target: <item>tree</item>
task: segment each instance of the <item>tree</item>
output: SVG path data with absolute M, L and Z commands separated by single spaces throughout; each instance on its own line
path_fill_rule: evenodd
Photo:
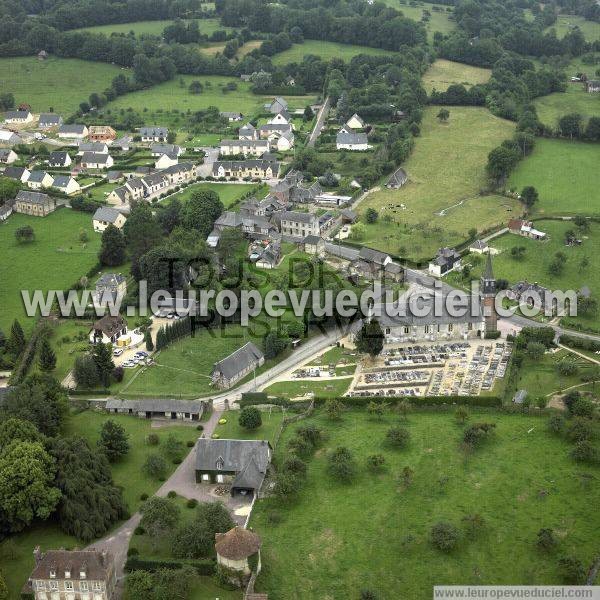
M 132 255 L 137 259 L 159 243 L 161 239 L 161 228 L 158 222 L 154 216 L 150 207 L 146 202 L 133 205 L 128 218 L 123 227 L 123 232 L 127 247 Z
M 377 222 L 379 215 L 377 211 L 373 208 L 371 207 L 366 210 L 365 215 L 365 219 L 367 224 L 373 224 Z
M 575 361 L 566 357 L 562 359 L 557 363 L 557 369 L 560 374 L 564 376 L 574 376 L 578 371 L 578 367 Z
M 101 241 L 101 246 L 98 257 L 101 264 L 107 266 L 117 266 L 123 264 L 126 259 L 126 247 L 125 238 L 122 232 L 110 223 L 107 228 L 103 231 Z
M 165 454 L 170 460 L 175 461 L 181 460 L 185 452 L 185 447 L 182 441 L 177 438 L 172 432 L 167 437 L 167 438 L 163 446 Z
M 397 403 L 396 407 L 397 413 L 402 416 L 402 420 L 407 421 L 409 412 L 412 410 L 412 403 L 408 400 L 404 399 Z
M 386 442 L 390 445 L 397 448 L 404 448 L 408 445 L 410 438 L 410 432 L 406 429 L 402 427 L 393 427 L 387 430 L 386 437 Z
M 73 372 L 73 376 L 76 383 L 79 388 L 88 389 L 93 389 L 98 385 L 100 380 L 96 363 L 90 354 L 85 354 L 76 358 Z
M 539 197 L 538 193 L 535 187 L 531 186 L 527 186 L 522 189 L 521 195 L 521 199 L 522 201 L 528 209 L 531 209 L 536 202 L 538 201 Z
M 385 463 L 385 457 L 381 454 L 373 454 L 368 456 L 366 460 L 368 468 L 374 471 L 381 471 Z
M 171 499 L 154 496 L 145 501 L 140 510 L 142 514 L 140 525 L 152 537 L 156 538 L 164 535 L 175 528 L 179 521 L 180 517 L 180 509 Z
M 36 518 L 45 520 L 52 514 L 61 496 L 60 491 L 54 487 L 53 483 L 56 469 L 54 460 L 45 449 L 40 442 L 20 441 L 14 441 L 5 448 L 0 455 L 0 533 L 6 534 L 20 531 L 30 524 Z
M 194 95 L 201 94 L 203 90 L 203 86 L 201 82 L 197 80 L 195 80 L 190 83 L 189 88 L 189 92 Z
M 468 419 L 469 417 L 469 411 L 463 406 L 459 406 L 455 411 L 455 418 L 458 424 L 464 425 Z
M 6 177 L 0 177 L 0 206 L 4 204 L 8 201 L 13 199 L 16 195 L 20 188 L 20 182 Z
M 384 416 L 387 405 L 383 402 L 379 402 L 371 401 L 367 406 L 367 412 L 371 415 L 380 418 Z
M 408 488 L 412 482 L 414 475 L 414 470 L 409 466 L 405 466 L 402 470 L 401 476 L 402 478 L 402 482 L 405 488 Z
M 154 344 L 153 342 L 151 333 L 149 329 L 147 329 L 144 333 L 144 338 L 146 350 L 151 353 L 154 349 Z
M 589 118 L 584 134 L 585 138 L 591 141 L 600 141 L 600 117 L 594 116 Z
M 143 466 L 143 470 L 151 477 L 155 479 L 161 480 L 165 478 L 167 471 L 167 464 L 163 457 L 157 454 L 149 454 Z
M 569 556 L 565 557 L 562 557 L 558 562 L 562 577 L 565 584 L 574 585 L 581 585 L 585 583 L 586 579 L 586 570 L 581 561 L 574 557 Z
M 526 348 L 526 352 L 529 357 L 533 361 L 537 362 L 542 359 L 546 351 L 546 347 L 542 343 L 533 341 L 527 344 Z
M 49 340 L 45 336 L 40 343 L 38 359 L 39 366 L 41 371 L 46 372 L 53 371 L 56 367 L 56 355 L 50 344 Z
M 446 122 L 449 119 L 450 113 L 447 109 L 443 108 L 438 112 L 437 116 L 438 120 L 442 122 Z
M 26 340 L 25 335 L 19 321 L 15 319 L 11 327 L 11 331 L 6 345 L 7 347 L 7 351 L 15 358 L 19 357 L 25 348 L 26 344 Z
M 128 435 L 123 427 L 112 420 L 107 420 L 102 424 L 100 432 L 100 437 L 97 443 L 98 446 L 104 453 L 110 462 L 115 462 L 122 457 L 126 455 L 129 449 Z
M 10 418 L 0 423 L 0 453 L 14 441 L 21 441 L 36 442 L 41 441 L 41 435 L 33 423 L 17 418 Z
M 581 137 L 583 117 L 577 113 L 572 113 L 563 116 L 559 119 L 558 126 L 559 133 L 564 137 L 568 137 L 571 139 Z
M 344 483 L 348 483 L 355 477 L 357 469 L 353 456 L 349 449 L 344 447 L 338 447 L 328 455 L 328 472 L 336 479 Z
M 373 319 L 363 321 L 363 324 L 356 337 L 355 344 L 358 351 L 362 353 L 367 353 L 374 357 L 380 354 L 383 348 L 385 336 L 378 320 L 373 318 Z
M 208 236 L 213 227 L 215 221 L 220 216 L 224 209 L 223 205 L 216 192 L 209 190 L 195 190 L 182 209 L 182 225 L 189 229 L 196 229 L 204 237 Z
M 327 415 L 330 420 L 340 420 L 343 409 L 343 405 L 341 401 L 337 399 L 333 398 L 327 400 L 325 406 L 325 410 Z
M 474 447 L 481 445 L 484 440 L 491 436 L 496 427 L 495 423 L 479 422 L 481 423 L 476 423 L 471 426 L 464 432 L 463 439 L 464 442 L 467 446 Z
M 240 413 L 239 420 L 239 425 L 243 428 L 252 430 L 256 429 L 262 425 L 262 418 L 260 410 L 257 407 L 249 406 L 242 409 Z
M 105 387 L 109 387 L 112 373 L 115 367 L 113 359 L 112 348 L 111 344 L 98 343 L 94 345 L 91 354 L 97 368 L 98 374 L 100 381 Z
M 306 123 L 307 122 L 311 121 L 314 117 L 314 112 L 309 104 L 304 108 L 303 119 Z
M 280 354 L 286 348 L 288 340 L 286 336 L 279 335 L 277 331 L 273 330 L 267 333 L 264 339 L 265 358 L 269 359 L 274 358 Z
M 518 162 L 519 156 L 517 152 L 511 148 L 507 148 L 503 146 L 499 146 L 493 150 L 488 154 L 488 162 L 486 167 L 489 176 L 494 180 L 498 182 L 506 178 Z
M 15 230 L 15 238 L 18 243 L 29 243 L 35 240 L 35 234 L 33 229 L 30 225 L 20 227 Z
M 526 250 L 524 246 L 514 246 L 513 248 L 512 246 L 510 253 L 512 258 L 519 261 L 523 259 L 525 254 L 525 250 Z
M 553 529 L 549 528 L 543 528 L 538 531 L 536 543 L 538 549 L 548 552 L 556 547 L 557 541 L 555 538 Z
M 431 540 L 434 547 L 443 552 L 451 552 L 457 545 L 460 539 L 460 532 L 455 526 L 447 522 L 438 522 L 432 527 L 430 535 L 431 535 Z
M 128 514 L 121 490 L 114 485 L 108 460 L 102 453 L 98 453 L 86 440 L 79 436 L 67 437 L 59 437 L 52 439 L 49 450 L 56 462 L 56 473 L 55 486 L 63 493 L 57 508 L 58 521 L 64 532 L 86 542 L 102 536 L 119 520 L 127 518 Z

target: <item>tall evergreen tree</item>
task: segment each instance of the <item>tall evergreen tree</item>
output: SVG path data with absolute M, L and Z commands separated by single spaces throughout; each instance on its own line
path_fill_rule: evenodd
M 41 340 L 40 345 L 38 359 L 39 366 L 42 371 L 47 372 L 53 371 L 56 367 L 56 363 L 57 359 L 56 355 L 50 344 L 49 340 L 45 337 Z
M 154 349 L 154 344 L 152 338 L 151 333 L 149 329 L 147 329 L 144 335 L 145 344 L 147 352 L 152 352 Z
M 7 348 L 10 354 L 12 354 L 15 358 L 19 357 L 25 348 L 26 344 L 26 340 L 24 332 L 18 320 L 15 319 L 11 327 L 11 331 L 9 339 L 8 338 Z
M 113 420 L 109 420 L 103 423 L 100 433 L 100 438 L 97 443 L 98 447 L 104 452 L 110 462 L 114 462 L 129 452 L 129 447 L 128 436 L 124 428 Z
M 109 387 L 112 372 L 115 366 L 113 361 L 111 344 L 97 343 L 92 350 L 92 357 L 98 370 L 100 381 L 105 387 Z
M 101 245 L 98 258 L 101 264 L 108 266 L 117 266 L 123 264 L 126 258 L 126 248 L 125 239 L 121 231 L 111 224 L 103 231 Z

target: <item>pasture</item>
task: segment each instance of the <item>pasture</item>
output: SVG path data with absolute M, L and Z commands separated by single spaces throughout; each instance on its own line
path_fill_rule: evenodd
M 559 118 L 567 114 L 576 113 L 581 114 L 585 123 L 593 116 L 600 116 L 600 94 L 595 94 L 587 93 L 582 84 L 569 84 L 565 92 L 558 92 L 545 96 L 534 99 L 534 103 L 540 121 L 545 125 L 553 128 L 557 128 Z
M 274 55 L 272 61 L 274 65 L 283 65 L 295 62 L 297 63 L 302 62 L 304 56 L 309 55 L 315 55 L 320 57 L 325 60 L 329 60 L 335 58 L 348 62 L 355 56 L 362 54 L 378 56 L 385 55 L 393 55 L 394 52 L 378 48 L 375 48 L 317 40 L 306 40 L 300 44 L 295 44 L 289 49 Z
M 0 288 L 0 305 L 4 308 L 0 313 L 0 330 L 8 331 L 13 320 L 17 317 L 26 330 L 30 329 L 34 320 L 26 316 L 21 297 L 21 290 L 28 290 L 31 294 L 35 290 L 67 290 L 97 263 L 97 255 L 100 245 L 100 236 L 93 232 L 91 215 L 66 208 L 62 208 L 45 217 L 34 217 L 15 213 L 5 222 L 0 225 L 0 254 L 3 258 L 0 270 L 0 280 L 4 283 Z M 36 239 L 30 243 L 19 244 L 15 238 L 15 231 L 22 226 L 32 226 Z M 87 233 L 89 242 L 81 242 L 79 237 L 81 231 Z
M 153 118 L 158 121 L 169 107 L 177 108 L 180 113 L 192 112 L 206 109 L 210 106 L 216 106 L 221 111 L 230 111 L 241 112 L 246 115 L 250 115 L 260 112 L 264 103 L 272 98 L 256 95 L 251 92 L 251 84 L 232 77 L 200 75 L 191 77 L 186 75 L 144 90 L 137 91 L 118 98 L 105 107 L 113 111 L 130 108 L 140 113 L 153 111 L 153 115 L 144 115 L 145 119 L 149 118 L 146 125 L 154 125 Z M 292 108 L 302 108 L 316 100 L 313 96 L 286 97 Z M 204 87 L 202 94 L 191 94 L 188 89 L 191 81 L 200 81 Z M 233 82 L 238 88 L 229 92 L 224 86 Z
M 429 259 L 441 245 L 453 245 L 465 239 L 470 228 L 480 231 L 505 222 L 513 215 L 520 213 L 520 206 L 516 200 L 495 195 L 479 195 L 486 184 L 485 164 L 490 150 L 512 135 L 514 124 L 494 116 L 484 108 L 451 107 L 448 123 L 440 123 L 436 117 L 439 107 L 430 107 L 425 110 L 420 135 L 416 140 L 414 150 L 404 165 L 410 181 L 398 190 L 380 189 L 367 197 L 359 206 L 362 215 L 371 206 L 380 213 L 377 223 L 366 226 L 366 235 L 360 242 L 365 245 L 414 259 Z
M 576 15 L 558 15 L 556 23 L 547 29 L 555 29 L 558 38 L 563 38 L 566 33 L 577 27 L 581 30 L 587 42 L 593 43 L 595 41 L 600 41 L 600 25 L 599 23 L 587 20 L 580 16 Z
M 429 68 L 423 76 L 423 86 L 429 94 L 434 88 L 438 91 L 445 91 L 451 84 L 462 84 L 467 88 L 477 84 L 482 84 L 487 82 L 491 75 L 491 70 L 472 66 L 443 59 L 437 59 Z
M 365 410 L 348 410 L 339 421 L 330 421 L 321 410 L 300 425 L 314 424 L 326 432 L 326 439 L 308 462 L 307 476 L 296 500 L 282 506 L 274 499 L 260 499 L 252 513 L 251 526 L 262 536 L 262 569 L 256 588 L 276 597 L 294 600 L 357 598 L 357 590 L 371 590 L 379 598 L 396 598 L 400 589 L 403 597 L 418 600 L 431 598 L 433 584 L 557 584 L 561 582 L 557 567 L 558 556 L 575 555 L 588 565 L 598 551 L 593 531 L 599 524 L 588 508 L 600 502 L 599 467 L 588 467 L 594 482 L 586 487 L 568 454 L 571 445 L 547 431 L 545 417 L 473 412 L 469 422 L 491 422 L 496 424 L 495 434 L 473 453 L 466 456 L 459 446 L 464 432 L 451 412 L 419 412 L 410 414 L 406 423 L 388 412 L 382 419 L 370 418 Z M 340 445 L 349 449 L 356 461 L 356 475 L 349 484 L 337 482 L 327 471 L 327 455 Z M 462 532 L 455 550 L 445 553 L 434 548 L 430 540 L 431 527 L 441 521 L 452 523 Z M 557 554 L 543 554 L 536 547 L 537 532 L 544 527 L 553 528 L 559 538 Z M 407 428 L 411 436 L 407 449 L 393 449 L 385 444 L 386 430 L 397 425 Z M 466 534 L 464 517 L 478 513 L 484 524 L 474 536 Z M 380 471 L 372 472 L 366 457 L 382 453 L 386 462 Z M 286 428 L 276 450 L 280 461 L 286 444 L 297 426 Z M 406 465 L 414 472 L 408 486 L 404 483 L 401 473 Z
M 112 24 L 82 28 L 78 31 L 85 31 L 93 33 L 104 34 L 108 36 L 114 34 L 129 35 L 132 31 L 135 36 L 148 35 L 161 36 L 165 27 L 173 23 L 173 20 L 157 20 L 155 21 L 141 21 L 126 23 Z M 222 26 L 218 19 L 198 19 L 199 29 L 202 34 L 210 35 L 215 31 L 220 30 L 231 31 L 231 28 Z
M 34 113 L 47 112 L 51 108 L 66 118 L 78 110 L 80 102 L 86 101 L 92 92 L 100 92 L 109 86 L 113 78 L 124 70 L 118 67 L 104 63 L 52 57 L 40 62 L 36 57 L 13 57 L 11 58 L 0 58 L 0 79 L 3 91 L 13 93 L 17 105 L 22 102 L 30 104 Z
M 519 191 L 525 186 L 532 185 L 538 190 L 540 199 L 534 206 L 534 215 L 568 215 L 583 214 L 596 215 L 600 214 L 600 198 L 598 194 L 600 183 L 600 145 L 564 140 L 538 138 L 532 154 L 518 164 L 508 181 L 508 186 Z
M 455 24 L 450 18 L 451 12 L 447 11 L 448 6 L 423 3 L 418 6 L 410 6 L 398 0 L 385 0 L 385 4 L 401 11 L 407 17 L 417 21 L 422 21 L 423 11 L 428 10 L 431 15 L 430 19 L 424 23 L 427 31 L 428 40 L 431 42 L 436 31 L 446 34 L 452 32 L 455 28 Z M 431 10 L 435 7 L 441 10 Z

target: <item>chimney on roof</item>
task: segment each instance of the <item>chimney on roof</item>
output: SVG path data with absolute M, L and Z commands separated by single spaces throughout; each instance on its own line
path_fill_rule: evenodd
M 36 566 L 40 562 L 43 557 L 43 554 L 39 545 L 34 548 L 33 553 Z
M 107 566 L 107 552 L 104 548 L 101 552 L 100 561 L 102 566 L 105 567 Z

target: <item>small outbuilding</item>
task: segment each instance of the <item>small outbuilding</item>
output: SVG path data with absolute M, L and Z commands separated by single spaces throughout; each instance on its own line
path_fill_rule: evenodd
M 225 533 L 215 533 L 215 547 L 218 564 L 226 568 L 248 576 L 253 572 L 260 572 L 261 563 L 260 558 L 261 539 L 257 534 L 250 530 L 239 527 L 235 527 Z

